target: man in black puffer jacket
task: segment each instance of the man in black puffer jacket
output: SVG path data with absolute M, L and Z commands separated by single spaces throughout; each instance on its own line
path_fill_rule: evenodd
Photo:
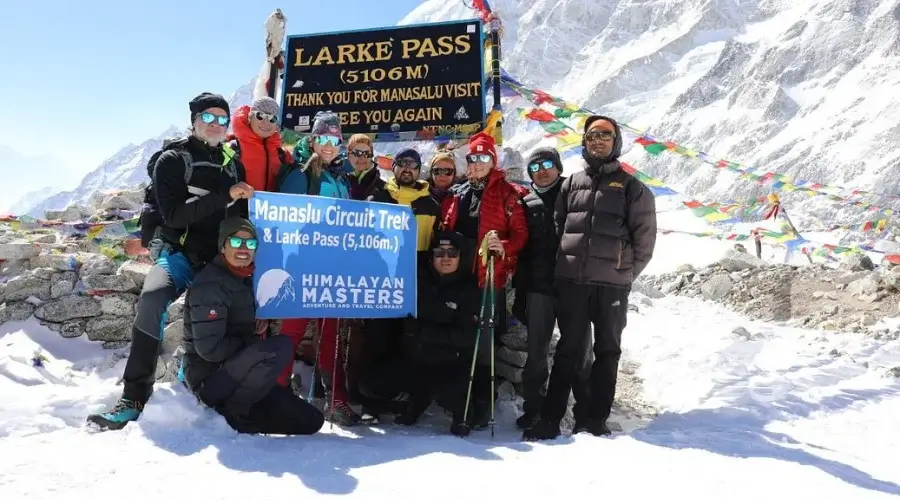
M 622 146 L 621 129 L 613 119 L 595 114 L 586 120 L 583 139 L 582 170 L 574 173 L 562 183 L 554 211 L 555 221 L 560 244 L 554 273 L 559 300 L 558 312 L 560 336 L 540 420 L 522 434 L 525 439 L 553 439 L 561 434 L 559 425 L 565 413 L 570 392 L 573 388 L 576 401 L 574 433 L 587 432 L 596 436 L 611 434 L 607 422 L 614 402 L 622 334 L 627 322 L 628 298 L 634 281 L 644 270 L 654 254 L 657 227 L 654 195 L 646 185 L 623 170 L 618 160 Z M 588 364 L 592 339 L 594 360 L 592 365 Z M 589 335 L 593 325 L 593 340 Z
M 219 223 L 229 216 L 247 216 L 247 201 L 253 194 L 253 189 L 245 183 L 244 168 L 223 143 L 230 119 L 228 102 L 220 95 L 204 93 L 190 101 L 192 136 L 165 146 L 151 169 L 158 213 L 144 213 L 141 218 L 152 215 L 161 222 L 148 237 L 151 256 L 155 261 L 143 284 L 132 329 L 132 343 L 122 379 L 124 383 L 122 396 L 111 411 L 90 415 L 87 421 L 103 430 L 116 430 L 139 418 L 152 393 L 155 380 L 159 346 L 163 338 L 164 315 L 168 306 L 190 286 L 195 274 L 218 254 L 217 243 Z
M 419 273 L 418 298 L 418 318 L 406 320 L 403 338 L 404 353 L 411 367 L 411 375 L 408 379 L 410 402 L 406 413 L 398 416 L 395 423 L 412 426 L 434 399 L 454 416 L 450 431 L 456 435 L 466 435 L 469 428 L 484 428 L 487 424 L 490 405 L 490 340 L 485 332 L 480 339 L 475 376 L 467 424 L 463 426 L 463 417 L 476 335 L 481 295 L 474 277 L 469 270 L 472 264 L 463 257 L 468 255 L 467 240 L 460 233 L 437 233 L 432 242 L 432 257 Z
M 531 190 L 523 199 L 528 227 L 529 239 L 519 256 L 518 268 L 513 281 L 516 288 L 516 307 L 518 316 L 526 325 L 528 334 L 527 343 L 528 356 L 523 372 L 524 414 L 517 419 L 516 424 L 521 430 L 532 427 L 537 421 L 546 391 L 546 386 L 549 375 L 549 349 L 556 321 L 557 294 L 554 284 L 554 270 L 559 242 L 554 223 L 554 208 L 561 184 L 565 179 L 560 155 L 556 149 L 548 147 L 534 149 L 527 161 L 527 171 L 532 181 Z
M 223 221 L 218 239 L 221 252 L 198 275 L 186 294 L 184 323 L 185 327 L 183 368 L 186 383 L 200 401 L 223 415 L 232 428 L 243 433 L 282 434 L 314 434 L 323 426 L 324 416 L 320 411 L 294 394 L 291 388 L 277 384 L 278 376 L 293 359 L 293 345 L 289 337 L 275 334 L 270 321 L 256 319 L 256 309 L 252 286 L 253 262 L 257 245 L 256 230 L 248 220 L 234 217 Z

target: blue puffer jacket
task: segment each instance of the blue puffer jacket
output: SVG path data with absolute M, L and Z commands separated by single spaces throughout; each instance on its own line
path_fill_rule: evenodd
M 320 177 L 316 178 L 312 172 L 311 164 L 315 161 L 320 161 L 317 155 L 313 155 L 302 167 L 298 166 L 286 175 L 278 187 L 278 192 L 290 194 L 316 195 L 334 198 L 350 199 L 350 184 L 344 173 L 335 178 L 327 169 L 323 169 Z M 335 164 L 339 163 L 343 165 L 344 160 L 339 157 L 334 160 Z

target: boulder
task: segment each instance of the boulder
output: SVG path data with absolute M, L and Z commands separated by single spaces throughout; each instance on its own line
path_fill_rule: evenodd
M 130 340 L 133 317 L 117 316 L 102 316 L 89 319 L 86 324 L 86 332 L 89 340 L 95 341 L 114 342 L 122 342 Z
M 117 269 L 117 274 L 125 275 L 132 279 L 138 289 L 142 288 L 147 275 L 152 267 L 150 264 L 133 261 L 126 261 Z
M 6 301 L 20 301 L 32 296 L 44 301 L 51 299 L 50 286 L 50 281 L 34 275 L 26 275 L 28 274 L 15 277 L 6 282 L 3 288 L 3 296 Z
M 728 275 L 716 275 L 711 277 L 701 285 L 700 289 L 703 297 L 708 300 L 715 301 L 720 301 L 727 297 L 733 287 L 734 283 Z
M 746 252 L 735 248 L 728 250 L 722 258 L 717 262 L 721 267 L 727 271 L 732 272 L 736 272 L 751 269 L 759 269 L 767 266 L 766 262 Z
M 842 268 L 851 271 L 870 271 L 875 269 L 874 264 L 869 256 L 860 252 L 851 252 L 846 255 L 840 264 Z
M 41 305 L 34 313 L 35 317 L 44 321 L 56 323 L 62 323 L 70 320 L 82 318 L 93 318 L 101 315 L 102 313 L 100 302 L 88 296 L 78 295 L 68 295 Z
M 0 243 L 0 261 L 4 261 L 27 260 L 40 254 L 41 250 L 40 246 L 26 240 L 18 240 L 12 242 Z

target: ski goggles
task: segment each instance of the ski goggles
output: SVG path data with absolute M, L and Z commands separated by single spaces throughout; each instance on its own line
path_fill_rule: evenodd
M 541 160 L 543 161 L 536 162 L 529 164 L 528 168 L 531 173 L 537 173 L 540 169 L 546 170 L 550 170 L 556 168 L 555 164 L 550 160 Z
M 432 250 L 434 258 L 442 258 L 446 257 L 451 258 L 457 258 L 460 254 L 460 250 L 455 248 L 436 248 Z
M 203 123 L 208 124 L 213 124 L 214 121 L 219 125 L 225 127 L 230 123 L 230 119 L 228 116 L 216 115 L 212 113 L 208 112 L 203 112 L 199 114 Z
M 610 140 L 614 138 L 615 134 L 609 131 L 604 130 L 602 131 L 591 131 L 584 134 L 584 139 L 588 142 L 592 142 L 598 140 Z
M 469 164 L 482 163 L 488 163 L 492 161 L 493 157 L 489 154 L 470 154 L 466 156 L 466 159 Z
M 256 119 L 260 121 L 267 121 L 273 124 L 277 122 L 278 118 L 276 115 L 260 112 L 256 112 L 255 115 Z
M 350 151 L 350 154 L 355 157 L 362 158 L 372 158 L 374 155 L 372 151 L 354 149 Z
M 435 175 L 445 175 L 450 176 L 455 174 L 455 169 L 451 168 L 433 168 L 432 170 L 432 174 Z
M 342 138 L 337 136 L 327 135 L 322 135 L 314 137 L 315 143 L 321 146 L 331 145 L 333 147 L 338 147 L 342 142 Z
M 229 247 L 236 249 L 246 246 L 247 249 L 252 251 L 257 249 L 258 245 L 258 240 L 255 238 L 243 238 L 236 236 L 230 236 L 227 240 Z

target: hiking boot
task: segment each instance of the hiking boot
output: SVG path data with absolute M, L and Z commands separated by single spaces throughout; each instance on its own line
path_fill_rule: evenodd
M 530 428 L 526 429 L 523 433 L 523 440 L 529 441 L 546 440 L 551 440 L 560 436 L 561 434 L 559 423 L 550 422 L 549 420 L 540 419 Z
M 597 420 L 589 420 L 587 421 L 576 421 L 572 433 L 573 435 L 586 432 L 598 437 L 609 435 L 612 433 L 611 431 L 605 422 Z
M 88 415 L 87 422 L 96 426 L 102 430 L 120 430 L 131 421 L 137 420 L 140 416 L 144 407 L 143 403 L 124 398 L 121 398 L 116 404 L 111 411 L 103 413 Z
M 516 423 L 516 427 L 521 430 L 528 429 L 532 427 L 536 424 L 540 417 L 540 413 L 536 411 L 526 411 L 523 415 L 517 418 Z
M 415 424 L 430 405 L 430 400 L 411 400 L 404 411 L 396 416 L 393 423 L 406 426 L 411 426 Z
M 349 405 L 349 404 L 343 401 L 334 401 L 334 405 L 333 408 L 327 408 L 328 420 L 341 426 L 347 427 L 356 425 L 360 423 L 361 419 L 360 415 L 355 412 Z
M 490 402 L 477 402 L 473 405 L 471 419 L 471 426 L 473 430 L 485 430 L 490 424 L 491 417 L 490 406 Z

